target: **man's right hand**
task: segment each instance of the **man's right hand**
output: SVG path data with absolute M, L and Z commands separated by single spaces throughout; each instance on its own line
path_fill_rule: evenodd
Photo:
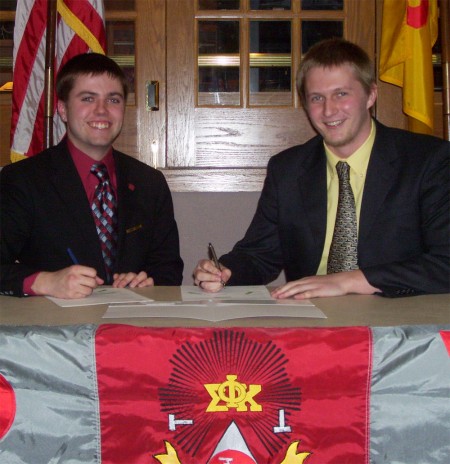
M 32 286 L 33 292 L 37 295 L 41 295 L 67 299 L 83 298 L 90 295 L 96 287 L 97 287 L 105 282 L 97 276 L 97 271 L 93 268 L 80 265 L 75 265 L 53 272 L 47 272 L 43 271 L 38 274 Z
M 221 265 L 221 269 L 216 268 L 213 261 L 207 259 L 199 261 L 193 273 L 195 286 L 197 285 L 206 292 L 214 293 L 223 289 L 225 285 L 231 277 L 231 270 Z

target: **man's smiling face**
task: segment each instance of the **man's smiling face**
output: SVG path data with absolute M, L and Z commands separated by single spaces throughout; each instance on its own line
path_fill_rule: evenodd
M 72 89 L 66 102 L 58 101 L 58 111 L 63 121 L 67 123 L 67 135 L 74 145 L 79 149 L 95 160 L 101 160 L 108 151 L 121 131 L 125 112 L 125 101 L 121 81 L 106 74 L 96 75 L 81 75 L 76 78 Z
M 346 158 L 356 151 L 364 142 L 370 134 L 371 126 L 371 120 L 370 109 L 376 101 L 377 89 L 374 85 L 369 94 L 364 90 L 362 85 L 356 78 L 351 65 L 344 65 L 329 68 L 315 67 L 308 71 L 305 81 L 307 112 L 313 126 L 323 137 L 327 144 L 338 157 Z

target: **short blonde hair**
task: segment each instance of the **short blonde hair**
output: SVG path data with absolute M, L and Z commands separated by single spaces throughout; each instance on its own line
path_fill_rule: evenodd
M 316 67 L 326 68 L 337 67 L 344 65 L 348 65 L 352 67 L 356 78 L 362 85 L 368 95 L 376 82 L 375 73 L 373 64 L 366 52 L 356 44 L 340 38 L 334 38 L 321 41 L 311 47 L 304 56 L 298 69 L 296 83 L 301 102 L 303 107 L 307 108 L 305 83 L 308 72 L 312 69 Z

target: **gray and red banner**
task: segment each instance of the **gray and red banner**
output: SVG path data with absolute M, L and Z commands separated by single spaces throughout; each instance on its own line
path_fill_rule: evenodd
M 431 326 L 376 328 L 355 327 L 341 328 L 146 328 L 110 324 L 52 328 L 40 327 L 0 327 L 0 463 L 69 463 L 256 464 L 288 464 L 444 463 L 450 462 L 450 361 L 447 349 L 449 329 Z

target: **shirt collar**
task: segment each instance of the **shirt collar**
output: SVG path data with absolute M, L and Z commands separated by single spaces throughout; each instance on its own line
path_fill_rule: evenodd
M 82 180 L 85 180 L 89 177 L 91 168 L 93 164 L 103 163 L 107 166 L 108 173 L 111 179 L 115 176 L 115 169 L 114 158 L 112 152 L 112 148 L 110 148 L 106 155 L 99 161 L 95 160 L 79 149 L 67 138 L 67 144 L 70 154 L 78 172 Z
M 376 134 L 376 126 L 374 121 L 372 118 L 371 125 L 371 130 L 369 135 L 365 142 L 349 157 L 345 161 L 349 164 L 351 169 L 360 177 L 364 177 L 367 171 L 368 165 Z M 334 154 L 324 141 L 324 145 L 327 161 L 327 167 L 332 176 L 336 175 L 336 171 L 335 167 L 338 161 L 344 161 Z

